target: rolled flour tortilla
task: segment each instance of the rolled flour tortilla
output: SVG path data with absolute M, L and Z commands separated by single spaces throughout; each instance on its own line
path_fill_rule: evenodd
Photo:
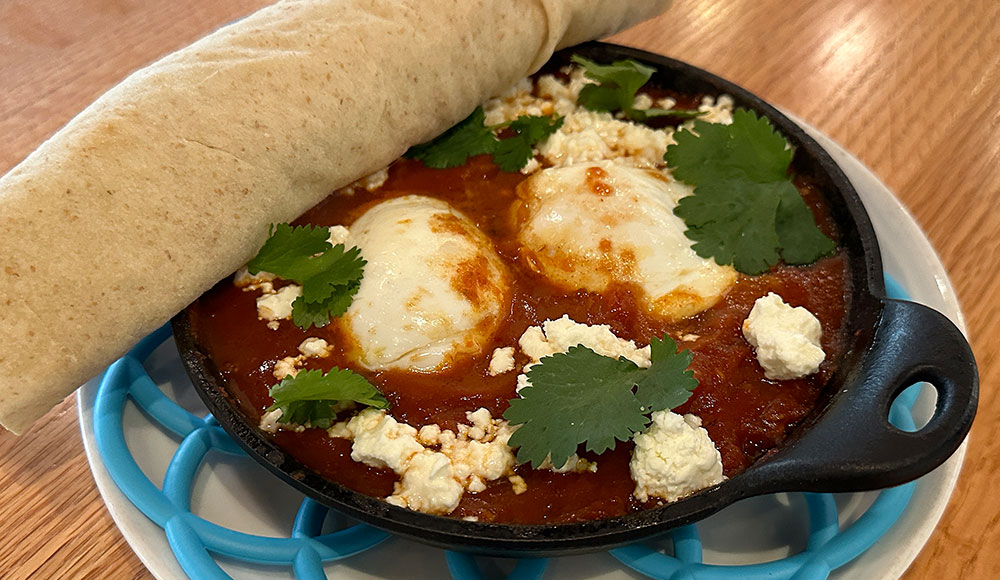
M 266 236 L 268 224 L 292 220 L 336 189 L 385 166 L 414 144 L 428 140 L 468 115 L 475 106 L 540 67 L 554 50 L 612 33 L 665 9 L 670 0 L 303 0 L 279 2 L 135 73 L 95 102 L 0 180 L 0 424 L 18 434 L 75 389 L 253 255 Z

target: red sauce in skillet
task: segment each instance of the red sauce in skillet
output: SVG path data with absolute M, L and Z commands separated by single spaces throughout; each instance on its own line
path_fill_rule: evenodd
M 622 283 L 602 295 L 585 292 L 565 293 L 522 264 L 510 215 L 516 200 L 514 188 L 525 176 L 501 172 L 486 157 L 479 157 L 462 167 L 445 170 L 427 169 L 417 162 L 402 160 L 391 166 L 387 182 L 375 192 L 335 193 L 296 222 L 348 226 L 370 207 L 383 200 L 409 194 L 427 195 L 445 200 L 467 215 L 492 241 L 512 273 L 514 296 L 507 316 L 485 352 L 461 362 L 442 374 L 426 375 L 399 371 L 371 372 L 356 366 L 341 350 L 324 359 L 310 359 L 308 368 L 348 367 L 364 375 L 389 398 L 394 418 L 417 427 L 436 422 L 444 429 L 454 429 L 467 412 L 484 406 L 499 418 L 515 395 L 516 371 L 488 377 L 489 357 L 495 347 L 513 346 L 526 328 L 566 314 L 580 323 L 609 324 L 616 335 L 647 345 L 651 336 L 668 333 L 694 353 L 692 368 L 700 384 L 691 399 L 675 411 L 698 414 L 722 455 L 725 475 L 732 477 L 766 452 L 781 444 L 789 430 L 815 407 L 842 351 L 841 329 L 847 285 L 844 258 L 838 254 L 807 267 L 778 266 L 764 276 L 742 277 L 718 304 L 697 316 L 671 324 L 650 316 L 636 303 L 634 288 Z M 324 337 L 332 345 L 342 344 L 331 328 L 302 330 L 287 321 L 274 331 L 256 317 L 255 292 L 243 292 L 227 278 L 198 300 L 190 309 L 193 331 L 224 377 L 234 398 L 253 424 L 272 401 L 266 391 L 277 382 L 272 373 L 276 360 L 297 354 L 297 345 L 308 336 Z M 598 457 L 581 454 L 599 463 L 597 473 L 560 473 L 517 467 L 529 490 L 516 496 L 505 477 L 490 483 L 485 491 L 465 494 L 453 517 L 476 516 L 479 520 L 518 523 L 553 523 L 610 517 L 657 505 L 656 500 L 641 504 L 631 495 L 634 488 L 629 472 L 630 444 L 618 443 L 617 448 Z M 826 358 L 818 373 L 801 379 L 782 381 L 767 380 L 740 328 L 756 299 L 773 291 L 791 304 L 804 306 L 821 320 Z M 379 497 L 391 495 L 397 476 L 389 470 L 371 468 L 350 459 L 351 441 L 328 437 L 324 430 L 308 429 L 303 432 L 280 431 L 273 436 L 277 444 L 322 475 L 360 492 Z M 823 230 L 836 239 L 833 222 L 818 192 L 801 178 L 797 184 Z M 517 352 L 517 368 L 528 362 Z M 698 339 L 680 340 L 689 334 Z

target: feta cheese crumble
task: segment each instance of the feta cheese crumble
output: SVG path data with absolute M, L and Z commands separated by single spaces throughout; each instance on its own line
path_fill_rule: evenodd
M 620 114 L 592 111 L 577 104 L 577 97 L 584 86 L 596 82 L 587 78 L 583 69 L 578 67 L 568 67 L 561 71 L 569 76 L 565 81 L 553 75 L 543 75 L 532 85 L 531 79 L 523 79 L 499 97 L 490 100 L 484 105 L 485 125 L 494 125 L 511 121 L 522 115 L 539 116 L 560 116 L 565 119 L 560 129 L 533 148 L 533 154 L 541 159 L 546 167 L 563 167 L 583 162 L 613 160 L 619 163 L 644 168 L 662 169 L 666 166 L 663 158 L 666 148 L 674 142 L 672 128 L 656 129 L 621 118 Z M 727 96 L 715 98 L 706 95 L 697 109 L 705 114 L 698 118 L 705 121 L 728 124 L 732 122 L 733 100 Z M 636 108 L 647 109 L 654 107 L 670 109 L 677 105 L 672 98 L 655 100 L 641 93 L 635 96 Z M 530 175 L 543 166 L 533 158 L 520 172 Z M 680 128 L 691 128 L 693 120 L 682 124 Z
M 298 348 L 300 355 L 285 357 L 276 361 L 275 366 L 272 372 L 273 376 L 280 380 L 290 376 L 294 377 L 298 374 L 299 369 L 308 358 L 322 358 L 329 355 L 331 348 L 327 341 L 321 338 L 313 337 L 308 337 L 301 342 Z
M 260 290 L 265 293 L 273 293 L 273 280 L 277 277 L 273 274 L 268 272 L 262 271 L 254 275 L 249 274 L 248 268 L 244 265 L 234 276 L 234 285 L 242 289 L 244 292 Z
M 653 413 L 650 427 L 634 437 L 635 446 L 630 463 L 631 476 L 637 485 L 633 495 L 642 502 L 654 497 L 670 501 L 675 501 L 724 480 L 721 456 L 701 424 L 700 419 L 692 414 L 681 415 L 666 410 Z
M 386 498 L 387 503 L 427 513 L 448 514 L 457 507 L 463 493 L 463 487 L 454 477 L 451 463 L 448 457 L 442 453 L 425 449 L 413 456 L 395 487 L 393 494 Z
M 567 352 L 571 346 L 582 345 L 601 355 L 614 358 L 625 357 L 640 367 L 647 368 L 651 365 L 649 346 L 638 348 L 633 341 L 622 339 L 614 335 L 609 325 L 591 325 L 579 323 L 565 315 L 556 320 L 547 320 L 540 326 L 529 327 L 520 337 L 519 342 L 522 352 L 530 358 L 530 362 L 523 368 L 523 372 L 518 377 L 517 391 L 519 391 L 530 384 L 526 374 L 528 370 L 542 358 L 553 354 Z
M 491 356 L 488 371 L 489 376 L 496 376 L 515 369 L 514 355 L 514 346 L 496 348 Z
M 486 490 L 486 483 L 505 476 L 512 477 L 516 461 L 508 442 L 513 430 L 505 420 L 493 418 L 485 407 L 466 414 L 469 424 L 460 424 L 456 432 L 442 429 L 436 424 L 426 425 L 418 429 L 397 421 L 384 411 L 369 408 L 347 421 L 335 424 L 328 431 L 329 436 L 353 439 L 351 458 L 374 467 L 391 469 L 401 476 L 392 493 L 386 500 L 394 505 L 428 513 L 445 514 L 455 510 L 464 492 L 477 493 Z
M 274 292 L 264 293 L 256 299 L 256 303 L 259 319 L 268 321 L 268 328 L 277 329 L 280 320 L 290 319 L 292 314 L 292 304 L 302 293 L 302 287 L 295 284 L 290 284 Z
M 825 354 L 820 343 L 822 331 L 819 320 L 804 307 L 790 307 L 778 294 L 768 293 L 765 297 L 759 298 L 742 326 L 744 336 L 755 349 L 757 358 L 764 371 L 765 377 L 776 380 L 784 380 L 798 378 L 817 372 Z

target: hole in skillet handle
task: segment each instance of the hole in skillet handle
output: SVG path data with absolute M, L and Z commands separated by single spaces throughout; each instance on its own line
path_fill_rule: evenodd
M 975 415 L 978 401 L 978 372 L 970 346 L 958 328 L 943 314 L 917 303 L 885 298 L 881 316 L 872 345 L 864 355 L 860 365 L 849 375 L 821 417 L 797 439 L 786 443 L 782 450 L 745 473 L 744 485 L 756 494 L 787 490 L 827 492 L 854 492 L 896 486 L 916 479 L 935 469 L 956 451 L 968 433 Z M 904 431 L 889 422 L 889 408 L 902 391 L 921 381 L 931 384 L 938 391 L 934 414 L 924 426 L 914 431 Z

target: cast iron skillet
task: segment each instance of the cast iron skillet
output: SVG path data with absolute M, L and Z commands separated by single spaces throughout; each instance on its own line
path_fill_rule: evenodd
M 828 198 L 840 228 L 853 283 L 845 326 L 848 346 L 827 390 L 829 398 L 796 428 L 785 443 L 730 480 L 667 506 L 608 519 L 571 524 L 523 525 L 480 523 L 429 515 L 400 508 L 325 480 L 283 452 L 232 404 L 220 375 L 195 341 L 186 313 L 179 314 L 172 323 L 183 362 L 199 393 L 220 424 L 257 460 L 308 496 L 364 522 L 416 540 L 444 548 L 498 555 L 560 555 L 606 549 L 651 537 L 669 529 L 703 518 L 742 498 L 781 491 L 848 492 L 895 486 L 919 477 L 941 464 L 956 450 L 971 427 L 978 399 L 978 376 L 971 349 L 960 331 L 944 315 L 918 304 L 885 298 L 882 264 L 874 231 L 857 193 L 830 157 L 796 125 L 756 96 L 703 70 L 654 54 L 597 42 L 581 45 L 553 56 L 555 62 L 566 63 L 573 52 L 604 64 L 631 57 L 656 68 L 652 84 L 686 93 L 733 96 L 736 105 L 764 114 L 795 147 L 794 169 L 800 174 L 813 175 Z M 924 380 L 937 389 L 936 412 L 927 425 L 915 433 L 902 432 L 888 422 L 889 405 L 903 389 Z

